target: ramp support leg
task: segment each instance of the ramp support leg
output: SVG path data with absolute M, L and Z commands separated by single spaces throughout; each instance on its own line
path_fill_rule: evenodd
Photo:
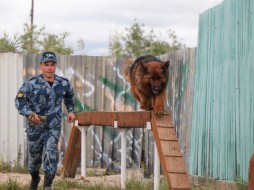
M 154 190 L 159 190 L 160 180 L 160 161 L 158 152 L 155 142 L 154 145 Z
M 81 177 L 85 178 L 86 176 L 86 134 L 88 127 L 78 127 L 78 128 L 81 132 Z
M 121 189 L 125 189 L 126 177 L 126 129 L 121 129 L 120 134 L 121 132 Z

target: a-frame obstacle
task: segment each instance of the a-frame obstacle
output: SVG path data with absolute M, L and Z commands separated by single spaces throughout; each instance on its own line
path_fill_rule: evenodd
M 79 126 L 88 126 L 92 125 L 107 126 L 114 126 L 114 123 L 117 122 L 118 128 L 145 128 L 147 122 L 151 122 L 152 129 L 156 146 L 158 151 L 164 175 L 168 181 L 169 189 L 174 190 L 190 190 L 190 185 L 184 161 L 181 154 L 178 143 L 173 124 L 171 117 L 169 113 L 165 113 L 161 116 L 155 115 L 151 112 L 147 112 L 85 112 L 77 114 L 76 117 Z M 73 126 L 68 145 L 67 150 L 64 157 L 63 164 L 63 169 L 61 173 L 61 177 L 75 177 L 76 170 L 80 163 L 81 159 L 81 134 L 78 128 Z

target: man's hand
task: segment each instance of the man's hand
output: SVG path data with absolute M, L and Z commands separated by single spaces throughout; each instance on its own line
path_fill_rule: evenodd
M 34 113 L 33 113 L 29 115 L 28 120 L 33 123 L 36 124 L 40 124 L 41 122 L 39 115 L 38 115 Z
M 67 116 L 67 122 L 70 123 L 74 122 L 75 118 L 75 117 L 74 113 L 70 112 L 69 112 Z

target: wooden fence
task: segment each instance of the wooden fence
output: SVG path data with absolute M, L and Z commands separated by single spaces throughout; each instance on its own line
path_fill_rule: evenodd
M 122 60 L 109 57 L 73 56 L 58 56 L 57 73 L 58 74 L 68 78 L 74 88 L 76 97 L 75 102 L 75 113 L 90 111 L 127 111 L 140 110 L 139 105 L 130 93 L 130 85 L 122 78 Z M 192 90 L 194 75 L 195 49 L 186 49 L 160 56 L 159 58 L 163 60 L 170 60 L 170 78 L 168 88 L 168 98 L 165 106 L 166 110 L 172 112 L 172 116 L 180 142 L 181 151 L 183 152 L 186 163 L 188 163 L 188 154 L 191 125 L 192 97 Z M 118 171 L 120 170 L 120 135 L 119 130 L 109 127 L 93 126 L 88 130 L 87 159 L 87 167 L 101 167 Z M 127 133 L 127 167 L 140 167 L 142 161 L 145 163 L 148 174 L 152 171 L 154 153 L 153 149 L 154 143 L 152 133 L 144 133 L 144 129 L 130 129 Z M 40 55 L 34 54 L 22 54 L 23 60 L 20 64 L 22 69 L 17 73 L 24 81 L 33 76 L 40 73 L 39 66 Z M 64 109 L 63 122 L 63 128 L 61 136 L 61 159 L 66 149 L 71 129 L 71 126 L 65 121 L 66 113 Z M 8 67 L 8 63 L 13 61 L 16 55 L 15 53 L 8 53 L 8 60 L 1 63 Z M 26 145 L 25 134 L 23 133 L 23 140 L 24 144 L 21 148 L 21 152 L 25 157 L 26 164 Z M 15 92 L 19 90 L 17 85 L 13 91 L 12 97 L 13 101 L 9 102 L 7 106 L 14 107 Z M 1 127 L 0 132 L 9 127 L 8 125 Z M 0 58 L 6 57 L 6 53 L 1 53 Z M 23 122 L 19 124 L 19 128 L 23 126 Z M 15 159 L 19 152 L 15 152 Z M 11 78 L 12 73 L 7 73 Z M 0 139 L 0 141 L 6 141 L 6 139 Z M 17 115 L 17 119 L 22 117 Z M 15 131 L 10 132 L 15 134 Z

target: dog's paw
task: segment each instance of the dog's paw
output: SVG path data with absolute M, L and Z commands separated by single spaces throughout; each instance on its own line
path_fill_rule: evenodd
M 142 107 L 140 108 L 147 111 L 151 111 L 152 109 L 152 108 L 148 106 L 149 107 L 145 106 L 147 107 Z
M 154 113 L 157 115 L 162 115 L 164 111 L 163 107 L 159 106 L 158 106 L 154 108 Z
M 162 115 L 163 113 L 163 111 L 160 111 L 154 110 L 154 113 L 157 115 Z
M 154 110 L 153 109 L 152 107 L 151 104 L 143 104 L 142 106 L 141 104 L 141 109 L 148 111 Z

